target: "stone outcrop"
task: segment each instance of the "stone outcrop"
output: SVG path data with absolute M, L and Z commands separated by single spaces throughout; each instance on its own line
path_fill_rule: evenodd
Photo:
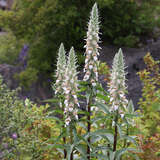
M 138 74 L 137 76 L 137 72 L 144 69 L 145 67 L 145 65 L 143 59 L 147 52 L 150 52 L 154 59 L 156 60 L 160 59 L 160 53 L 159 55 L 160 47 L 160 40 L 157 40 L 157 42 L 153 42 L 141 48 L 123 48 L 122 46 L 122 51 L 123 51 L 126 64 L 127 68 L 126 67 L 126 72 L 128 73 L 126 77 L 127 79 L 128 91 L 128 95 L 129 99 L 132 99 L 135 107 L 136 108 L 138 107 L 138 103 L 139 99 L 141 96 L 141 92 L 143 85 L 140 80 Z M 118 50 L 119 48 L 112 46 L 103 46 L 102 49 L 100 56 L 100 60 L 104 62 L 108 62 L 107 63 L 111 68 L 113 58 L 115 54 Z

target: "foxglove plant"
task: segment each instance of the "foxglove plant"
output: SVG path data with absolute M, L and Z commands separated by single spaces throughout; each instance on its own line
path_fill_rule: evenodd
M 73 47 L 72 47 L 69 53 L 69 55 L 66 69 L 65 70 L 65 74 L 64 78 L 63 87 L 65 99 L 64 103 L 65 107 L 64 111 L 65 117 L 65 125 L 68 126 L 71 122 L 73 120 L 78 119 L 78 115 L 77 115 L 79 104 L 77 96 L 78 86 L 78 80 L 77 76 L 78 72 L 76 70 L 77 66 L 76 65 L 77 60 L 75 54 Z
M 98 56 L 99 54 L 98 49 L 100 48 L 98 44 L 100 39 L 98 33 L 99 35 L 99 18 L 97 4 L 95 3 L 92 9 L 89 22 L 88 25 L 87 37 L 86 41 L 86 45 L 84 46 L 86 49 L 85 54 L 86 56 L 85 61 L 85 65 L 84 70 L 85 74 L 83 80 L 87 82 L 88 82 L 87 96 L 88 94 L 89 96 L 87 99 L 87 109 L 88 113 L 87 118 L 87 131 L 89 135 L 88 140 L 87 139 L 89 145 L 90 143 L 91 143 L 90 135 L 91 125 L 90 119 L 91 121 L 91 105 L 93 102 L 94 95 L 93 92 L 93 87 L 95 87 L 98 80 L 98 68 L 97 70 L 98 64 Z M 90 152 L 91 150 L 88 144 L 87 149 L 88 160 L 90 160 Z
M 53 86 L 54 91 L 55 89 L 55 94 L 57 98 L 58 96 L 59 101 L 59 105 L 63 113 L 64 111 L 64 97 L 62 96 L 63 92 L 63 85 L 65 74 L 66 64 L 66 60 L 65 51 L 63 43 L 61 43 L 58 53 L 57 64 L 56 76 L 55 74 L 56 81 L 54 85 Z M 65 145 L 66 141 L 66 137 L 63 137 L 63 142 Z M 64 158 L 66 158 L 66 153 L 67 155 L 65 148 L 64 150 Z M 65 115 L 62 115 L 62 119 L 64 120 L 64 116 Z M 64 131 L 62 132 L 65 132 L 65 128 Z M 64 123 L 64 122 L 63 120 L 63 125 Z M 62 127 L 64 128 L 64 125 Z
M 113 123 L 115 126 L 114 142 L 113 147 L 113 151 L 116 151 L 117 145 L 118 128 L 117 127 L 119 117 L 119 113 L 123 119 L 126 108 L 128 104 L 128 102 L 125 96 L 126 89 L 125 80 L 125 74 L 126 74 L 124 70 L 125 68 L 124 63 L 123 54 L 121 49 L 120 48 L 118 52 L 115 56 L 113 62 L 111 76 L 111 80 L 109 84 L 110 101 L 111 105 L 111 111 L 114 112 L 115 112 L 115 117 L 113 121 Z

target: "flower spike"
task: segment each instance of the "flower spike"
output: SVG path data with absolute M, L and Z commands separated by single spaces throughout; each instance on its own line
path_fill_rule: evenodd
M 63 87 L 65 99 L 64 103 L 65 105 L 64 113 L 65 115 L 65 125 L 68 126 L 73 119 L 78 119 L 78 118 L 77 111 L 78 113 L 77 105 L 79 108 L 79 104 L 77 96 L 78 86 L 78 81 L 77 74 L 78 74 L 76 70 L 77 68 L 76 63 L 77 61 L 73 47 L 72 47 L 69 53 L 69 55 L 67 65 L 65 72 L 64 82 Z
M 56 76 L 56 82 L 54 86 L 55 88 L 55 94 L 59 94 L 57 93 L 61 94 L 63 91 L 62 87 L 63 83 L 64 77 L 66 66 L 66 60 L 64 47 L 63 43 L 61 43 L 58 53 L 57 64 L 57 68 L 55 78 Z
M 111 76 L 111 80 L 109 84 L 110 99 L 111 105 L 111 111 L 114 111 L 119 110 L 120 114 L 124 115 L 123 114 L 123 111 L 125 111 L 128 104 L 128 100 L 127 100 L 125 95 L 127 87 L 126 88 L 125 79 L 126 81 L 125 77 L 126 73 L 125 72 L 125 68 L 123 54 L 121 49 L 120 48 L 118 52 L 115 56 L 113 62 Z
M 85 48 L 86 48 L 85 55 L 86 55 L 84 71 L 85 73 L 83 80 L 91 82 L 92 86 L 95 86 L 97 81 L 98 81 L 98 72 L 97 68 L 98 64 L 98 56 L 99 54 L 98 49 L 100 48 L 98 44 L 99 42 L 99 18 L 97 4 L 95 3 L 92 9 L 89 24 L 88 22 L 88 27 L 86 43 Z

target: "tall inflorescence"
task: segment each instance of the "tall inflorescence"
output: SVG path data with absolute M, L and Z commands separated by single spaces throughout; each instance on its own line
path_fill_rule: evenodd
M 55 78 L 56 76 L 56 82 L 54 86 L 55 88 L 55 94 L 62 94 L 63 92 L 63 84 L 65 72 L 66 66 L 66 60 L 64 47 L 63 43 L 61 43 L 58 53 L 57 64 L 57 68 Z
M 121 49 L 120 48 L 118 52 L 115 56 L 113 62 L 111 74 L 111 80 L 109 84 L 110 101 L 111 105 L 111 111 L 117 111 L 118 109 L 118 112 L 121 116 L 122 117 L 124 116 L 124 112 L 126 109 L 128 104 L 128 100 L 127 100 L 125 95 L 127 87 L 126 88 L 125 80 L 126 82 L 125 75 L 126 75 L 125 70 L 125 66 L 124 61 L 123 54 Z
M 65 70 L 65 74 L 63 86 L 64 93 L 65 99 L 64 103 L 65 105 L 64 113 L 65 115 L 65 124 L 66 126 L 69 125 L 72 120 L 74 120 L 78 119 L 78 115 L 77 115 L 79 104 L 77 96 L 78 86 L 78 80 L 77 75 L 78 73 L 76 69 L 77 69 L 76 62 L 77 62 L 75 54 L 73 47 L 72 47 L 69 53 L 69 55 L 66 69 Z
M 92 86 L 95 86 L 97 81 L 98 81 L 98 69 L 97 71 L 98 63 L 98 56 L 99 54 L 98 49 L 100 48 L 98 44 L 99 42 L 99 18 L 97 4 L 95 3 L 92 9 L 89 23 L 88 24 L 88 29 L 87 34 L 86 45 L 84 46 L 86 49 L 85 53 L 86 57 L 85 61 L 85 65 L 84 69 L 85 75 L 83 80 L 86 81 L 91 82 Z

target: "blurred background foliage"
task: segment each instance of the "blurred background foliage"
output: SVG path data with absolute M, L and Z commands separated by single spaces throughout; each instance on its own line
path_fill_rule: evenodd
M 33 68 L 34 74 L 38 74 L 51 75 L 53 72 L 58 48 L 61 42 L 64 42 L 67 51 L 72 45 L 76 48 L 78 55 L 78 61 L 83 64 L 83 49 L 85 34 L 87 27 L 88 16 L 91 8 L 95 1 L 95 0 L 56 0 L 38 0 L 34 1 L 30 0 L 15 0 L 12 9 L 7 11 L 0 11 L 0 26 L 5 30 L 9 30 L 15 38 L 14 41 L 11 36 L 9 40 L 13 42 L 9 44 L 6 39 L 6 44 L 2 45 L 0 53 L 4 51 L 3 59 L 7 62 L 9 61 L 7 55 L 8 50 L 3 48 L 13 48 L 9 45 L 15 46 L 14 42 L 22 45 L 22 42 L 29 44 L 29 53 L 27 67 Z M 152 33 L 154 26 L 158 25 L 156 18 L 155 18 L 158 13 L 158 8 L 157 6 L 158 0 L 147 0 L 143 1 L 137 0 L 96 0 L 99 8 L 102 26 L 101 29 L 101 37 L 104 44 L 114 44 L 120 46 L 134 47 L 141 41 L 142 36 L 153 36 Z M 18 47 L 16 47 L 16 51 L 10 50 L 14 58 L 17 54 Z M 30 71 L 26 73 L 32 74 Z
M 14 36 L 12 32 L 8 31 L 8 34 L 3 33 L 0 37 L 0 64 L 5 63 L 14 65 L 12 64 L 14 64 L 21 49 L 21 44 L 17 41 L 15 36 Z

